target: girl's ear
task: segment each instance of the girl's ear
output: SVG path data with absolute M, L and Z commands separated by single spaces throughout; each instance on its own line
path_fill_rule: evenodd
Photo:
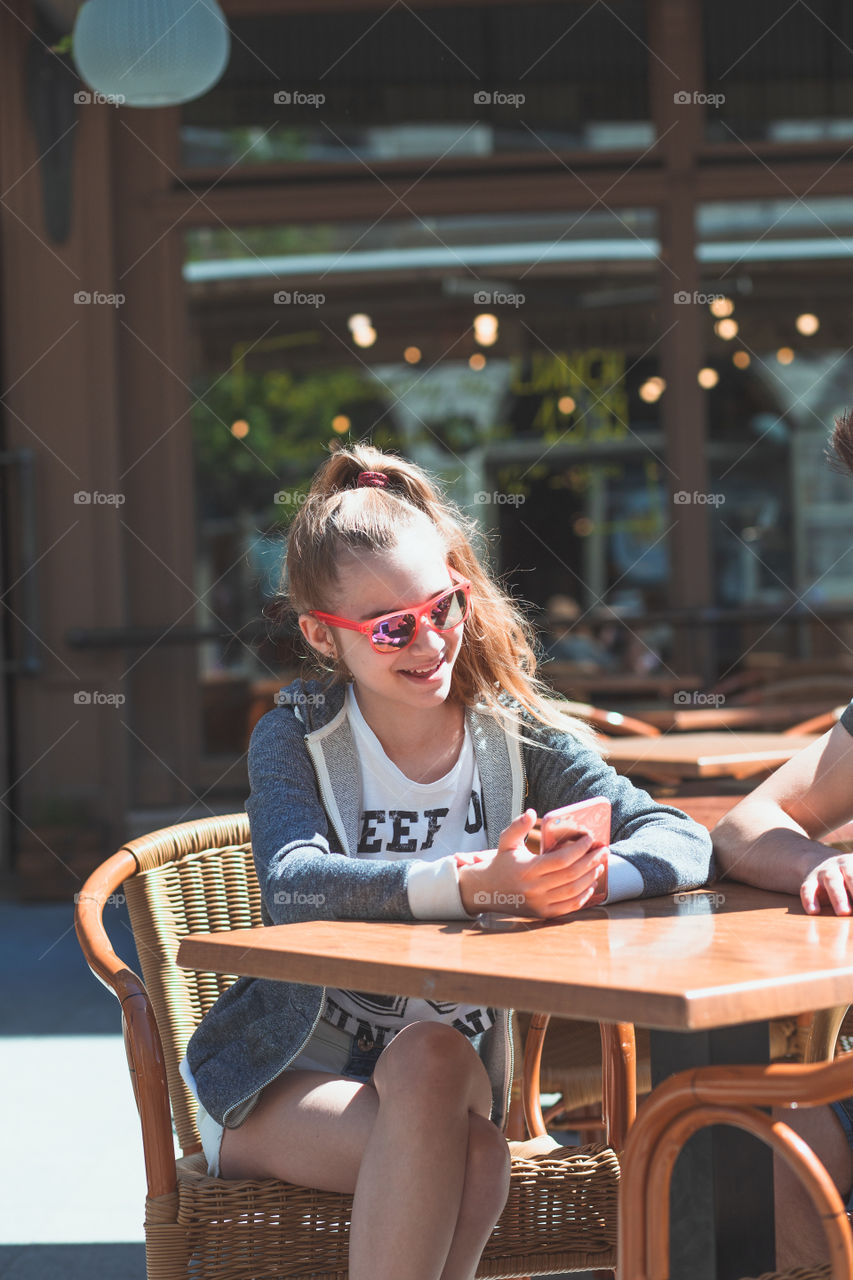
M 300 614 L 298 619 L 300 630 L 310 646 L 325 657 L 337 658 L 337 647 L 329 627 L 309 614 Z

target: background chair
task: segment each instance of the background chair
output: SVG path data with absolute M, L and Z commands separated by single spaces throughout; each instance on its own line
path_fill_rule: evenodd
M 611 711 L 586 703 L 560 700 L 559 706 L 567 712 L 587 721 L 591 726 L 603 734 L 611 736 L 660 736 L 660 730 L 646 721 L 615 711 Z
M 809 1146 L 788 1127 L 757 1108 L 819 1106 L 853 1093 L 853 1055 L 848 1055 L 832 1064 L 801 1066 L 774 1065 L 700 1068 L 680 1073 L 661 1084 L 641 1110 L 627 1140 L 623 1157 L 620 1208 L 619 1280 L 669 1280 L 669 1191 L 673 1166 L 683 1143 L 699 1129 L 714 1124 L 734 1125 L 762 1139 L 790 1164 L 808 1191 L 822 1221 L 829 1249 L 830 1263 L 783 1273 L 766 1273 L 762 1280 L 787 1275 L 793 1280 L 848 1280 L 853 1273 L 853 1238 L 845 1209 L 832 1179 Z
M 130 842 L 93 873 L 77 899 L 77 935 L 91 969 L 119 998 L 132 1085 L 140 1114 L 147 1181 L 145 1221 L 148 1280 L 346 1280 L 351 1196 L 308 1189 L 271 1179 L 234 1181 L 208 1178 L 195 1123 L 195 1103 L 177 1069 L 193 1029 L 234 977 L 180 969 L 174 961 L 181 938 L 188 934 L 261 925 L 261 896 L 253 865 L 245 813 L 175 825 Z M 556 1147 L 534 1115 L 531 1135 L 541 1142 L 514 1147 L 509 1199 L 482 1257 L 477 1276 L 502 1277 L 614 1268 L 616 1257 L 616 1204 L 620 1162 L 612 1146 Z M 635 1107 L 631 1035 L 606 1030 L 605 1103 L 616 1119 L 610 1134 L 616 1140 Z M 105 901 L 121 887 L 126 894 L 144 982 L 116 955 L 105 932 L 102 916 Z M 524 1090 L 538 1100 L 538 1081 L 529 1079 Z M 172 1116 L 183 1156 L 175 1159 Z
M 813 704 L 816 714 L 823 710 L 830 710 L 837 705 L 848 703 L 851 689 L 851 679 L 849 675 L 829 672 L 824 674 L 812 674 L 760 683 L 738 695 L 729 699 L 732 705 L 757 705 L 787 702 L 800 704 L 806 701 Z

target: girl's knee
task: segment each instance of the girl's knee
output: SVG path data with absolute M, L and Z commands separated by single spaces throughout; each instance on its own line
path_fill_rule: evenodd
M 491 1088 L 487 1072 L 470 1041 L 454 1028 L 438 1023 L 419 1022 L 407 1026 L 395 1036 L 377 1061 L 373 1080 L 380 1095 L 399 1086 L 411 1099 L 421 1093 L 429 1097 L 448 1090 L 458 1099 L 466 1096 L 462 1091 L 467 1088 L 467 1103 L 488 1114 L 491 1103 Z

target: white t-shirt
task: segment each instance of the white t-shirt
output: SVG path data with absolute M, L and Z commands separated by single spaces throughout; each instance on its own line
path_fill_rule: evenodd
M 454 854 L 488 848 L 481 784 L 467 724 L 459 757 L 449 772 L 435 782 L 419 783 L 408 778 L 389 758 L 362 715 L 351 685 L 347 692 L 346 710 L 358 752 L 361 789 L 357 857 L 389 860 L 416 859 L 407 880 L 412 914 L 421 919 L 470 919 L 461 902 Z M 411 997 L 383 996 L 328 987 L 322 1017 L 354 1035 L 367 1029 L 373 1041 L 382 1046 L 408 1023 L 425 1020 L 446 1022 L 472 1038 L 494 1024 L 494 1009 Z

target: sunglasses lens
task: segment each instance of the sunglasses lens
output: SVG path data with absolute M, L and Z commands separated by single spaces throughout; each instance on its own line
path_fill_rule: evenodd
M 467 611 L 467 596 L 464 590 L 459 589 L 444 596 L 433 606 L 430 616 L 433 625 L 440 630 L 448 630 L 460 624 L 465 618 Z
M 409 644 L 415 632 L 416 626 L 416 619 L 414 613 L 400 613 L 384 619 L 375 626 L 372 633 L 372 641 L 374 648 L 381 652 L 391 652 L 402 648 Z

